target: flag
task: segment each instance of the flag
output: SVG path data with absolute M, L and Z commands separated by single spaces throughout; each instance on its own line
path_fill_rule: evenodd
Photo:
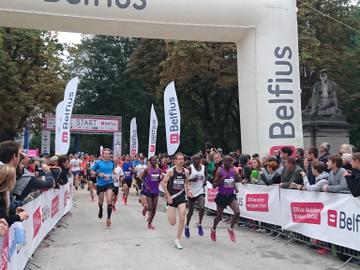
M 175 154 L 180 144 L 181 120 L 180 110 L 176 93 L 175 84 L 176 83 L 172 82 L 166 87 L 164 94 L 164 103 L 165 123 L 168 155 L 172 155 Z
M 151 110 L 150 120 L 149 133 L 149 137 L 148 154 L 148 158 L 155 156 L 156 152 L 157 135 L 158 123 L 158 119 L 152 103 Z
M 138 144 L 137 127 L 136 118 L 134 118 L 131 120 L 130 127 L 130 155 L 133 156 L 137 154 L 138 152 Z

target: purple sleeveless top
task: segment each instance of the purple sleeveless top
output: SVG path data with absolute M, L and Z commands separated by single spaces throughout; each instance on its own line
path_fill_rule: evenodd
M 159 168 L 153 169 L 155 168 L 150 167 L 149 169 L 148 167 L 147 175 L 145 176 L 144 183 L 144 190 L 145 194 L 159 194 L 159 186 L 161 173 L 161 169 Z
M 226 195 L 233 194 L 235 191 L 235 171 L 234 169 L 230 169 L 230 171 L 228 172 L 223 168 L 221 168 L 220 173 L 220 178 L 225 177 L 225 179 L 223 183 L 219 185 L 218 190 L 220 194 Z

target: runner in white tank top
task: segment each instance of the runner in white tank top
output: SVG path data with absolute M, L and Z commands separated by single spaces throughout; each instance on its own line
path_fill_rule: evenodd
M 193 155 L 192 160 L 193 164 L 189 168 L 189 174 L 190 172 L 189 181 L 189 192 L 192 196 L 189 198 L 189 207 L 187 216 L 187 220 L 185 228 L 185 235 L 188 239 L 190 236 L 190 231 L 189 226 L 191 218 L 193 214 L 194 207 L 196 202 L 198 202 L 199 212 L 199 222 L 197 225 L 199 235 L 203 237 L 203 229 L 201 224 L 204 215 L 205 195 L 204 186 L 206 182 L 206 177 L 205 166 L 201 164 L 201 159 L 200 155 Z

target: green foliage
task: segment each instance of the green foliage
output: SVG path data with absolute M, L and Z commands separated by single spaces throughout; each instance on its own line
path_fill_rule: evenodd
M 0 113 L 1 117 L 0 134 L 0 141 L 8 139 L 12 139 L 21 131 L 27 121 L 30 121 L 35 129 L 40 127 L 42 123 L 44 115 L 49 112 L 53 112 L 55 106 L 61 98 L 64 87 L 64 83 L 62 79 L 64 73 L 61 56 L 63 48 L 54 35 L 48 32 L 44 32 L 32 30 L 24 30 L 5 28 L 0 28 Z

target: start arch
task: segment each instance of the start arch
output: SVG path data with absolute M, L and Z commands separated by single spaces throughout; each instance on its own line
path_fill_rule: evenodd
M 240 111 L 241 117 L 241 131 L 243 151 L 247 153 L 256 152 L 263 154 L 267 153 L 271 147 L 282 145 L 291 145 L 302 148 L 303 144 L 298 55 L 297 10 L 296 0 L 148 0 L 0 0 L 0 26 L 28 28 L 73 32 L 130 36 L 134 37 L 223 42 L 235 42 L 237 46 Z

